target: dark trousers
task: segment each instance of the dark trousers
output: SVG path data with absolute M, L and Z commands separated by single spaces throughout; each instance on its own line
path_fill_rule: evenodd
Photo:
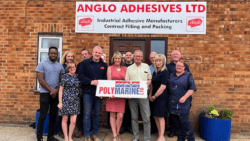
M 131 124 L 131 112 L 129 106 L 128 99 L 126 99 L 126 103 L 124 116 L 123 119 L 122 126 L 125 127 L 125 128 L 127 131 L 129 127 L 130 129 L 132 125 Z
M 56 123 L 57 107 L 58 102 L 58 98 L 57 96 L 54 100 L 50 94 L 51 93 L 41 93 L 40 96 L 40 115 L 38 120 L 37 129 L 37 137 L 38 139 L 42 139 L 44 125 L 44 121 L 49 109 L 49 116 L 48 133 L 48 137 L 52 137 L 54 132 L 54 124 Z
M 179 115 L 172 115 L 172 117 L 176 127 L 177 127 L 177 134 L 178 140 L 176 141 L 185 141 L 186 136 L 188 140 L 189 141 L 195 141 L 194 133 L 190 123 L 189 120 L 189 114 L 181 114 Z
M 77 117 L 77 121 L 76 124 L 78 131 L 84 132 L 83 131 L 83 99 L 84 98 L 80 97 L 80 113 Z
M 170 126 L 169 131 L 172 132 L 177 132 L 177 127 L 179 126 L 177 121 L 177 123 L 175 123 L 173 119 L 174 117 L 173 118 L 174 115 L 173 114 L 169 114 L 169 121 L 168 119 L 169 123 L 169 128 Z

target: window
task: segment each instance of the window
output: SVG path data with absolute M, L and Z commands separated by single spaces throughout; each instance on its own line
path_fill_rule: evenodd
M 165 56 L 165 40 L 151 40 L 151 52 L 156 52 L 158 54 L 164 54 Z
M 49 47 L 54 46 L 58 48 L 58 55 L 57 62 L 60 62 L 62 57 L 62 36 L 60 35 L 39 35 L 39 40 L 38 57 L 38 65 L 41 61 L 42 62 L 47 59 L 48 59 L 48 53 Z M 40 86 L 38 80 L 37 81 L 37 90 L 40 90 Z

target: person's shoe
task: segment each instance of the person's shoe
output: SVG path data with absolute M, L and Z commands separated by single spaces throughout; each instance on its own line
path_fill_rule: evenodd
M 92 137 L 94 141 L 102 141 L 95 135 L 92 136 Z
M 53 137 L 49 137 L 48 136 L 47 141 L 59 141 L 59 140 L 55 138 L 52 136 Z
M 120 134 L 124 133 L 126 130 L 126 129 L 123 125 L 120 129 Z
M 133 132 L 131 127 L 128 127 L 128 133 L 133 134 Z
M 60 138 L 64 138 L 64 134 L 62 132 L 58 132 L 58 135 Z
M 79 131 L 78 132 L 75 136 L 77 138 L 79 138 L 83 136 L 83 132 Z
M 85 141 L 91 141 L 91 138 L 89 137 L 85 137 Z
M 43 141 L 43 139 L 37 139 L 37 141 Z
M 140 141 L 136 139 L 135 139 L 132 141 Z
M 168 135 L 168 137 L 172 138 L 172 137 L 176 136 L 176 133 L 174 132 L 170 132 Z

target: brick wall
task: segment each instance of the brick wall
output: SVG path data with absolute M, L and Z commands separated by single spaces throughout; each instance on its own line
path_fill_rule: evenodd
M 198 91 L 193 94 L 193 105 L 190 115 L 191 124 L 196 130 L 198 127 L 198 116 L 202 108 L 206 108 L 213 104 L 219 109 L 232 109 L 235 113 L 232 119 L 232 133 L 246 134 L 250 135 L 250 91 L 250 83 L 249 47 L 250 27 L 249 23 L 250 19 L 250 2 L 240 1 L 215 1 L 208 0 L 207 5 L 207 31 L 206 35 L 156 35 L 122 34 L 122 37 L 168 37 L 168 57 L 170 61 L 170 52 L 175 49 L 180 50 L 186 60 L 193 56 L 202 56 L 202 63 L 189 63 L 191 71 L 194 76 Z M 75 34 L 75 1 L 65 0 L 35 0 L 31 1 L 3 0 L 0 3 L 0 102 L 0 123 L 20 123 L 25 124 L 35 121 L 35 112 L 39 105 L 39 96 L 32 91 L 36 89 L 36 75 L 35 70 L 37 63 L 38 33 L 42 33 L 46 32 L 53 33 L 63 33 L 63 51 L 71 50 L 76 53 L 78 63 L 80 60 L 80 50 L 84 47 L 91 50 L 93 46 L 99 45 L 104 47 L 104 52 L 109 59 L 109 37 L 120 37 L 120 34 Z M 106 123 L 106 114 L 104 104 L 101 123 Z M 25 18 L 26 4 L 27 6 L 27 14 Z

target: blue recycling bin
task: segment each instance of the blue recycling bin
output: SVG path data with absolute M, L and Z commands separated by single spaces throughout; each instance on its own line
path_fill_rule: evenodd
M 45 137 L 48 133 L 48 126 L 49 118 L 49 114 L 48 112 L 45 120 L 44 121 L 44 125 L 43 134 Z M 39 108 L 36 112 L 36 131 L 35 131 L 37 134 L 37 127 L 38 121 L 40 114 L 40 110 Z
M 218 119 L 208 118 L 202 115 L 200 115 L 200 137 L 205 140 L 208 141 L 230 141 L 231 129 L 231 119 L 229 120 L 224 120 Z

